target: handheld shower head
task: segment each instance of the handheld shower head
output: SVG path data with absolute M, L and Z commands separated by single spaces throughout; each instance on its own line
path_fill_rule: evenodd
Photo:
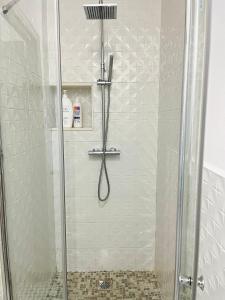
M 108 78 L 108 82 L 111 82 L 112 80 L 113 65 L 113 62 L 114 58 L 112 54 L 109 56 L 109 65 Z

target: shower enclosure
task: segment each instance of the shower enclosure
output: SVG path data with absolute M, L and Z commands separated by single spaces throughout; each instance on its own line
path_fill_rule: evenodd
M 11 0 L 2 0 L 0 20 L 0 64 L 1 194 L 0 211 L 4 299 L 23 300 L 30 299 L 138 299 L 195 300 L 198 287 L 204 294 L 204 278 L 198 272 L 198 255 L 201 189 L 201 179 L 208 54 L 210 1 L 177 0 L 173 1 L 133 0 L 119 0 L 114 3 L 78 0 Z M 80 104 L 82 109 L 82 128 L 63 128 L 61 100 L 64 88 L 71 102 Z

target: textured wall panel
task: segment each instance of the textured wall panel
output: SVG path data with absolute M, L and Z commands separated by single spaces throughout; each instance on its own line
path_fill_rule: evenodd
M 62 52 L 63 82 L 88 82 L 93 84 L 93 131 L 65 131 L 66 196 L 67 216 L 68 268 L 71 271 L 112 270 L 154 270 L 155 237 L 156 181 L 157 149 L 158 100 L 159 60 L 160 1 L 134 0 L 118 0 L 118 20 L 105 21 L 105 37 L 106 59 L 110 53 L 114 53 L 114 67 L 108 145 L 118 147 L 121 151 L 121 158 L 111 158 L 107 159 L 111 185 L 111 197 L 104 206 L 99 203 L 97 197 L 97 188 L 100 163 L 99 159 L 88 157 L 87 153 L 90 149 L 101 146 L 101 95 L 95 81 L 100 77 L 100 34 L 99 21 L 86 21 L 82 5 L 86 1 L 78 1 L 68 0 L 61 3 L 62 26 Z
M 214 171 L 210 169 L 204 168 L 203 184 L 202 207 L 201 232 L 199 268 L 199 275 L 203 275 L 205 280 L 205 290 L 203 293 L 199 291 L 197 299 L 200 300 L 219 300 L 224 299 L 225 291 L 225 275 L 224 271 L 225 259 L 225 237 L 224 233 L 225 223 L 225 178 Z

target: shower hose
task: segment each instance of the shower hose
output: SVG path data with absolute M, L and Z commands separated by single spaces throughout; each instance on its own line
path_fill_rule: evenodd
M 109 198 L 110 192 L 110 184 L 108 172 L 107 167 L 106 159 L 107 141 L 108 137 L 109 119 L 110 110 L 111 94 L 110 96 L 111 90 L 111 86 L 109 85 L 107 86 L 108 96 L 107 106 L 106 108 L 105 90 L 105 86 L 102 86 L 101 92 L 102 96 L 102 153 L 103 151 L 99 176 L 98 187 L 98 199 L 103 202 L 105 201 Z M 107 187 L 107 191 L 105 196 L 102 196 L 102 184 L 103 178 L 104 174 L 105 176 Z

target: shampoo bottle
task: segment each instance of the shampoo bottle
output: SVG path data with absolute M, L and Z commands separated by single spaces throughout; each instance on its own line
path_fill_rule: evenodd
M 73 104 L 73 127 L 76 128 L 81 128 L 82 126 L 82 111 L 81 104 L 78 102 L 77 102 Z
M 73 124 L 73 108 L 72 103 L 67 94 L 67 92 L 65 89 L 63 92 L 62 104 L 63 106 L 63 127 L 66 128 L 71 128 Z

